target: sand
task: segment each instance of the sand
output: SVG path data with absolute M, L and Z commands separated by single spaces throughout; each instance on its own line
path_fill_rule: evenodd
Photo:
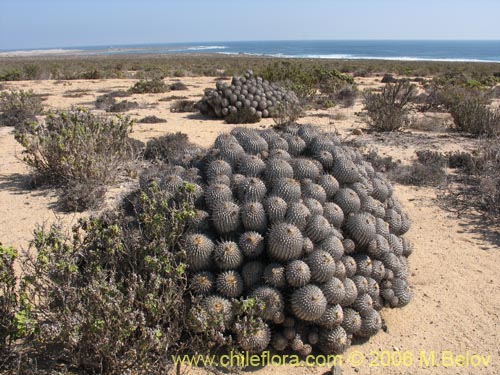
M 500 374 L 500 257 L 498 228 L 485 226 L 480 214 L 474 213 L 460 218 L 437 201 L 437 189 L 395 185 L 396 194 L 413 221 L 413 226 L 407 237 L 414 243 L 414 252 L 410 259 L 411 273 L 409 278 L 414 295 L 412 302 L 402 309 L 384 309 L 381 314 L 388 328 L 387 333 L 382 331 L 365 343 L 353 345 L 344 355 L 343 374 Z M 0 242 L 25 250 L 37 224 L 49 224 L 59 220 L 68 227 L 80 217 L 90 213 L 76 214 L 61 213 L 57 209 L 57 197 L 52 189 L 27 190 L 25 185 L 29 171 L 20 159 L 22 148 L 15 140 L 10 128 L 0 128 Z M 473 140 L 438 129 L 434 131 L 410 130 L 400 134 L 382 135 L 370 134 L 365 131 L 365 123 L 355 114 L 363 108 L 359 99 L 354 107 L 309 112 L 300 122 L 313 124 L 329 130 L 337 130 L 344 139 L 361 142 L 385 155 L 390 155 L 407 164 L 419 149 L 449 150 L 473 150 L 477 145 Z M 203 146 L 209 146 L 218 135 L 235 127 L 218 120 L 207 120 L 196 114 L 188 113 L 170 113 L 171 102 L 157 102 L 161 98 L 179 94 L 197 100 L 205 88 L 214 86 L 214 78 L 190 77 L 181 79 L 190 89 L 162 94 L 135 95 L 125 99 L 138 101 L 142 108 L 127 113 L 135 118 L 153 115 L 166 119 L 166 124 L 135 124 L 132 136 L 143 141 L 170 132 L 181 131 L 189 135 L 191 140 Z M 35 93 L 48 95 L 44 104 L 50 109 L 66 109 L 73 105 L 94 108 L 93 103 L 102 90 L 128 89 L 136 81 L 130 80 L 35 81 L 8 83 L 6 89 L 32 89 Z M 269 375 L 324 374 L 330 367 L 288 366 L 251 369 L 255 375 Z M 471 363 L 461 366 L 443 367 L 451 363 L 448 351 L 457 356 L 475 354 L 491 358 L 488 366 L 473 367 Z M 380 78 L 361 78 L 361 87 L 378 87 Z M 273 120 L 267 119 L 251 126 L 258 128 L 272 126 Z M 354 356 L 361 353 L 361 364 L 348 363 L 348 356 Z M 410 367 L 397 363 L 399 357 L 411 360 Z M 187 373 L 202 374 L 206 370 L 187 368 Z M 435 365 L 425 362 L 433 351 L 435 356 Z M 362 135 L 353 135 L 353 129 L 362 129 Z M 450 120 L 444 116 L 435 114 L 444 123 Z M 111 190 L 120 192 L 123 188 L 118 185 Z M 62 97 L 67 94 L 79 97 Z M 387 358 L 393 359 L 385 366 Z

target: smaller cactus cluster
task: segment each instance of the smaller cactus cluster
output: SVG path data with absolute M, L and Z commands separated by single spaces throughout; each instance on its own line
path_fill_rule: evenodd
M 282 105 L 298 105 L 299 102 L 294 92 L 285 89 L 277 84 L 268 82 L 260 77 L 255 77 L 252 71 L 248 70 L 243 77 L 233 77 L 231 84 L 229 85 L 221 81 L 216 82 L 216 89 L 206 89 L 203 97 L 198 104 L 201 113 L 212 117 L 225 118 L 230 115 L 236 115 L 238 112 L 247 111 L 249 115 L 254 116 L 258 119 L 263 118 L 272 117 L 274 112 Z
M 341 144 L 337 136 L 331 133 L 322 133 L 312 126 L 292 124 L 280 129 L 254 130 L 240 127 L 218 137 L 211 149 L 198 156 L 180 157 L 177 165 L 168 167 L 159 178 L 159 185 L 171 195 L 186 181 L 193 183 L 196 211 L 182 242 L 190 272 L 189 282 L 191 292 L 201 300 L 192 306 L 193 329 L 202 332 L 208 329 L 206 322 L 215 320 L 219 329 L 234 338 L 242 349 L 252 352 L 260 352 L 269 346 L 279 351 L 289 348 L 306 356 L 316 347 L 328 354 L 343 352 L 355 337 L 371 337 L 383 327 L 380 311 L 383 307 L 402 307 L 410 301 L 411 295 L 408 284 L 408 257 L 413 249 L 403 234 L 410 229 L 410 221 L 393 192 L 393 188 L 384 175 L 376 172 L 356 150 Z M 259 301 L 261 307 L 256 316 L 235 317 L 235 300 L 250 299 Z

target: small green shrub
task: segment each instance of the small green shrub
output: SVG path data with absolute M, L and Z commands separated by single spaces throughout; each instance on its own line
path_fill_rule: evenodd
M 23 76 L 23 73 L 19 70 L 14 68 L 3 72 L 0 75 L 0 81 L 17 81 L 22 80 Z
M 477 88 L 468 88 L 457 86 L 448 86 L 440 92 L 441 101 L 449 111 L 454 121 L 453 128 L 459 131 L 469 133 L 478 136 L 484 135 L 490 137 L 500 134 L 500 110 L 489 107 L 490 98 L 489 93 Z
M 7 126 L 14 126 L 17 130 L 21 130 L 25 127 L 27 122 L 35 121 L 37 116 L 43 114 L 43 107 L 41 98 L 33 93 L 33 91 L 27 91 L 19 90 L 21 91 L 4 92 L 0 93 L 0 125 Z
M 367 92 L 364 96 L 364 103 L 368 114 L 369 120 L 368 125 L 374 129 L 380 131 L 393 131 L 398 130 L 408 125 L 410 121 L 408 104 L 416 97 L 416 89 L 414 85 L 404 81 L 400 81 L 394 84 L 389 83 L 385 85 L 380 93 Z
M 302 101 L 314 101 L 316 95 L 330 96 L 335 94 L 347 85 L 354 85 L 354 78 L 349 75 L 341 73 L 337 70 L 333 69 L 326 69 L 320 66 L 304 64 L 291 61 L 275 61 L 258 71 L 257 75 L 269 81 L 278 83 L 295 92 Z
M 150 80 L 141 80 L 135 83 L 129 91 L 136 94 L 151 93 L 163 93 L 169 90 L 169 88 L 162 79 L 158 78 L 154 78 Z
M 102 72 L 95 68 L 88 71 L 86 71 L 80 74 L 80 79 L 93 80 L 100 79 L 104 78 Z
M 23 160 L 34 170 L 36 183 L 46 183 L 68 189 L 82 184 L 88 188 L 86 202 L 80 209 L 91 207 L 99 203 L 106 185 L 113 183 L 123 170 L 125 162 L 130 160 L 132 154 L 128 136 L 133 122 L 128 117 L 119 117 L 113 118 L 96 116 L 84 109 L 73 109 L 73 110 L 49 114 L 44 122 L 32 125 L 25 132 L 16 134 L 17 141 L 25 147 Z M 89 194 L 92 199 L 88 202 Z
M 0 242 L 0 352 L 6 351 L 11 341 L 17 337 L 16 315 L 18 311 L 18 296 L 16 290 L 16 280 L 17 280 L 14 269 L 14 263 L 19 254 L 11 247 L 5 247 Z M 2 355 L 0 354 L 0 364 L 2 360 Z
M 146 190 L 138 191 L 130 204 L 135 216 L 126 216 L 125 212 L 107 213 L 100 217 L 81 220 L 69 235 L 56 225 L 37 229 L 31 245 L 22 290 L 27 299 L 33 302 L 33 315 L 38 318 L 29 342 L 38 354 L 55 354 L 69 366 L 95 373 L 112 375 L 130 372 L 137 374 L 166 374 L 172 369 L 171 355 L 188 347 L 195 348 L 186 329 L 187 306 L 185 299 L 187 288 L 186 272 L 180 238 L 189 220 L 194 215 L 191 185 L 186 184 L 179 188 L 176 201 L 166 199 L 165 194 L 153 184 Z

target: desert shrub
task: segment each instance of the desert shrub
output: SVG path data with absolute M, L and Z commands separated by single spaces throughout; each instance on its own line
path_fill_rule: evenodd
M 459 131 L 466 132 L 478 136 L 482 135 L 489 136 L 493 136 L 500 133 L 500 110 L 489 107 L 490 98 L 489 93 L 477 88 L 468 88 L 457 86 L 448 86 L 440 92 L 441 101 L 449 111 L 454 121 L 453 128 Z
M 279 104 L 273 112 L 272 115 L 274 121 L 277 126 L 281 126 L 290 123 L 292 123 L 299 119 L 303 114 L 303 108 L 299 105 L 295 105 L 287 103 Z
M 29 80 L 33 80 L 40 79 L 41 73 L 41 69 L 40 65 L 36 64 L 28 64 L 23 66 L 23 75 L 25 79 Z
M 108 94 L 103 94 L 105 95 L 98 96 L 96 99 L 95 105 L 96 109 L 104 110 L 107 111 L 112 105 L 116 104 L 116 98 Z
M 339 89 L 334 93 L 334 98 L 335 102 L 339 103 L 344 107 L 349 107 L 353 106 L 358 95 L 358 90 L 356 86 L 351 84 L 346 84 L 348 85 L 345 85 Z
M 410 167 L 406 176 L 400 176 L 400 182 L 418 186 L 435 186 L 433 187 L 443 186 L 446 182 L 447 177 L 448 159 L 447 155 L 440 152 L 426 150 L 416 151 L 417 158 Z
M 130 92 L 137 94 L 150 93 L 163 93 L 169 90 L 169 88 L 162 79 L 158 78 L 154 78 L 149 80 L 141 80 L 137 82 L 130 88 Z
M 26 125 L 26 123 L 36 120 L 36 116 L 41 115 L 43 111 L 42 99 L 31 91 L 27 91 L 19 90 L 21 91 L 4 92 L 0 93 L 0 125 L 7 126 L 13 126 L 20 130 L 22 130 Z
M 17 337 L 16 315 L 18 312 L 18 297 L 16 289 L 16 280 L 17 280 L 14 269 L 14 263 L 19 254 L 11 247 L 5 247 L 0 242 L 0 365 L 2 361 L 2 353 L 7 352 L 10 342 Z
M 189 219 L 193 216 L 192 187 L 186 184 L 178 188 L 176 201 L 166 199 L 165 194 L 154 185 L 138 192 L 130 203 L 134 215 L 128 216 L 122 210 L 95 218 L 81 220 L 69 235 L 56 225 L 37 229 L 30 247 L 30 255 L 27 261 L 22 291 L 32 303 L 33 331 L 29 338 L 30 343 L 39 354 L 57 353 L 60 361 L 80 369 L 102 374 L 122 374 L 130 371 L 137 374 L 165 374 L 172 367 L 171 355 L 182 349 L 186 339 L 186 304 L 184 298 L 187 290 L 186 267 L 180 240 Z
M 126 91 L 118 90 L 120 91 L 114 91 L 98 96 L 96 99 L 95 105 L 96 109 L 99 109 L 107 111 L 115 104 L 116 104 L 116 98 L 121 97 L 119 98 L 130 96 L 130 93 Z
M 480 207 L 493 216 L 497 218 L 500 216 L 500 149 L 499 138 L 489 141 L 487 141 L 483 148 L 480 149 L 476 162 L 476 166 L 478 167 L 476 174 L 479 180 L 480 203 Z
M 193 153 L 199 152 L 201 148 L 190 142 L 188 136 L 180 132 L 176 133 L 172 133 L 156 138 L 151 139 L 147 142 L 144 157 L 149 160 L 154 160 L 168 162 L 173 162 L 177 160 L 178 156 L 183 154 L 184 152 L 189 153 L 189 152 Z
M 111 105 L 107 110 L 107 112 L 114 112 L 112 113 L 121 112 L 125 112 L 130 110 L 139 108 L 139 104 L 135 101 L 131 101 L 126 100 L 118 102 L 117 102 Z
M 162 118 L 160 118 L 154 115 L 149 115 L 151 116 L 146 116 L 143 118 L 137 121 L 139 123 L 144 123 L 151 124 L 162 123 L 167 122 L 167 120 Z
M 476 170 L 478 162 L 470 153 L 462 151 L 457 151 L 455 152 L 451 152 L 447 153 L 448 163 L 449 167 L 454 169 L 458 169 L 468 174 L 474 173 Z
M 123 164 L 131 158 L 131 148 L 128 142 L 132 121 L 126 117 L 119 117 L 113 118 L 96 116 L 84 109 L 74 109 L 72 110 L 49 114 L 44 122 L 33 124 L 23 133 L 16 133 L 16 140 L 25 147 L 23 160 L 34 170 L 36 183 L 44 183 L 62 187 L 63 190 L 83 185 L 89 189 L 91 202 L 85 197 L 85 204 L 80 209 L 95 206 L 102 198 L 103 187 L 114 182 L 123 169 Z M 76 190 L 85 191 L 81 188 Z
M 447 159 L 445 155 L 431 151 L 416 151 L 416 158 L 408 165 L 404 165 L 399 161 L 394 160 L 391 156 L 380 156 L 375 150 L 370 150 L 365 154 L 365 158 L 370 162 L 376 171 L 386 173 L 390 180 L 399 183 L 406 185 L 423 186 L 438 186 L 443 185 L 446 181 L 447 176 L 446 171 L 447 163 Z
M 500 139 L 498 137 L 489 139 L 482 140 L 480 145 L 473 154 L 462 152 L 449 155 L 450 165 L 453 163 L 454 167 L 458 168 L 458 176 L 460 184 L 450 187 L 448 197 L 453 199 L 455 203 L 459 203 L 466 209 L 473 207 L 478 208 L 484 212 L 487 217 L 497 221 L 500 217 Z
M 416 96 L 413 101 L 416 105 L 416 109 L 421 112 L 426 112 L 430 111 L 439 112 L 446 110 L 443 106 L 444 105 L 443 100 L 440 89 L 435 86 L 431 85 L 426 87 L 424 92 Z
M 196 102 L 192 100 L 180 99 L 171 104 L 170 109 L 170 111 L 175 113 L 188 112 L 193 112 L 197 111 L 196 106 Z
M 354 79 L 350 75 L 344 74 L 334 69 L 326 69 L 320 66 L 304 64 L 291 61 L 276 61 L 259 70 L 259 75 L 271 82 L 277 82 L 294 91 L 302 101 L 311 101 L 318 92 L 323 95 L 329 96 L 335 94 L 347 85 L 354 85 Z
M 100 79 L 105 78 L 100 70 L 99 70 L 95 68 L 88 71 L 82 72 L 79 77 L 81 79 L 85 79 L 89 80 Z
M 389 73 L 385 74 L 384 73 L 383 79 L 382 77 L 381 83 L 396 83 L 398 80 L 391 74 L 387 74 Z
M 416 89 L 414 85 L 407 82 L 400 81 L 394 84 L 389 83 L 385 85 L 380 93 L 366 92 L 364 98 L 364 103 L 369 119 L 368 125 L 374 129 L 380 131 L 391 131 L 398 130 L 408 125 L 410 121 L 408 104 L 414 99 L 416 93 Z
M 22 80 L 23 76 L 23 73 L 19 70 L 14 68 L 0 73 L 0 81 L 17 81 Z
M 179 90 L 186 90 L 188 89 L 187 85 L 186 85 L 182 82 L 178 81 L 173 83 L 168 86 L 170 90 L 174 91 Z

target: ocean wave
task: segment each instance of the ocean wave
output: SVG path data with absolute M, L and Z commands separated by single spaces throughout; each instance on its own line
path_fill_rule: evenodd
M 499 63 L 499 60 L 478 59 L 462 58 L 431 58 L 423 57 L 401 56 L 364 56 L 349 54 L 313 54 L 291 55 L 280 53 L 258 53 L 236 52 L 218 52 L 218 54 L 235 55 L 247 55 L 251 56 L 274 57 L 289 58 L 330 59 L 365 60 L 381 60 L 404 61 L 414 61 L 447 62 L 476 62 L 495 63 Z
M 193 51 L 213 50 L 225 49 L 229 48 L 226 46 L 222 46 L 215 45 L 211 46 L 193 46 L 189 47 L 189 46 L 168 50 L 171 52 Z

